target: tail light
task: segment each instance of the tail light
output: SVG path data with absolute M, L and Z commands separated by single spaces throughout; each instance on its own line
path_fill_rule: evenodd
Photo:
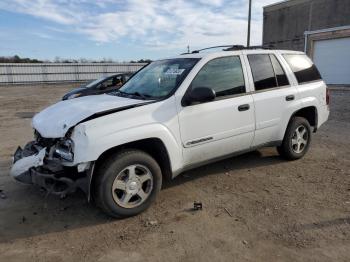
M 326 104 L 329 105 L 330 103 L 330 89 L 328 88 L 326 88 Z

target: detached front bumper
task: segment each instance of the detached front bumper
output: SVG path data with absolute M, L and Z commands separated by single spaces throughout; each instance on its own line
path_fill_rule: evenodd
M 27 184 L 33 184 L 45 189 L 49 193 L 63 197 L 80 189 L 87 194 L 89 200 L 90 197 L 90 184 L 93 165 L 85 170 L 84 172 L 77 172 L 77 167 L 65 167 L 57 160 L 47 158 L 48 151 L 47 148 L 40 148 L 33 146 L 34 142 L 31 142 L 26 145 L 24 149 L 18 148 L 13 157 L 13 165 L 10 171 L 11 176 L 18 181 Z
M 23 155 L 23 151 L 19 146 L 13 157 L 13 165 L 10 171 L 10 175 L 16 179 L 18 181 L 28 184 L 32 184 L 32 178 L 30 170 L 33 168 L 40 167 L 38 166 L 43 166 L 46 152 L 46 148 L 41 149 L 39 152 L 30 156 L 24 157 Z

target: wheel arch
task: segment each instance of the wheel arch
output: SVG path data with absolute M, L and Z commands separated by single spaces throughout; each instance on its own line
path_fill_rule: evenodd
M 152 138 L 148 138 L 130 142 L 119 145 L 113 147 L 108 149 L 101 154 L 95 162 L 95 170 L 97 170 L 104 160 L 105 160 L 112 155 L 116 154 L 120 151 L 124 149 L 137 149 L 146 152 L 156 160 L 160 167 L 162 172 L 163 178 L 167 179 L 171 179 L 172 175 L 172 169 L 171 160 L 167 149 L 164 142 L 159 138 L 154 137 Z M 91 175 L 94 176 L 94 174 Z
M 306 119 L 313 128 L 313 130 L 314 134 L 317 130 L 318 124 L 318 111 L 316 106 L 308 106 L 297 110 L 297 111 L 293 113 L 289 120 L 289 122 L 295 117 L 302 117 Z

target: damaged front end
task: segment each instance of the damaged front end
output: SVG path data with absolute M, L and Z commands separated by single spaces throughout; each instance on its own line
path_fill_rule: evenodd
M 23 149 L 19 147 L 16 151 L 13 157 L 13 165 L 10 172 L 10 175 L 20 182 L 27 184 L 33 184 L 45 189 L 50 194 L 59 195 L 60 197 L 64 197 L 68 194 L 75 192 L 77 189 L 81 189 L 88 197 L 88 201 L 90 198 L 90 187 L 91 177 L 93 170 L 94 162 L 85 163 L 75 166 L 70 165 L 74 161 L 73 149 L 74 145 L 73 141 L 66 137 L 57 139 L 43 138 L 36 131 L 35 136 L 35 141 L 29 142 Z

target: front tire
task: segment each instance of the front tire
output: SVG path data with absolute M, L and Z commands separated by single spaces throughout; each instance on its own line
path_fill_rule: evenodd
M 161 188 L 162 182 L 162 175 L 161 170 L 157 162 L 148 154 L 140 150 L 129 149 L 118 152 L 104 161 L 98 169 L 94 185 L 94 198 L 96 203 L 104 212 L 113 217 L 117 218 L 134 216 L 146 210 L 154 201 Z
M 291 119 L 291 120 L 288 126 L 281 146 L 277 147 L 278 153 L 283 157 L 288 160 L 296 160 L 302 158 L 307 152 L 310 146 L 311 140 L 311 127 L 309 123 L 305 118 L 301 117 L 295 117 Z

